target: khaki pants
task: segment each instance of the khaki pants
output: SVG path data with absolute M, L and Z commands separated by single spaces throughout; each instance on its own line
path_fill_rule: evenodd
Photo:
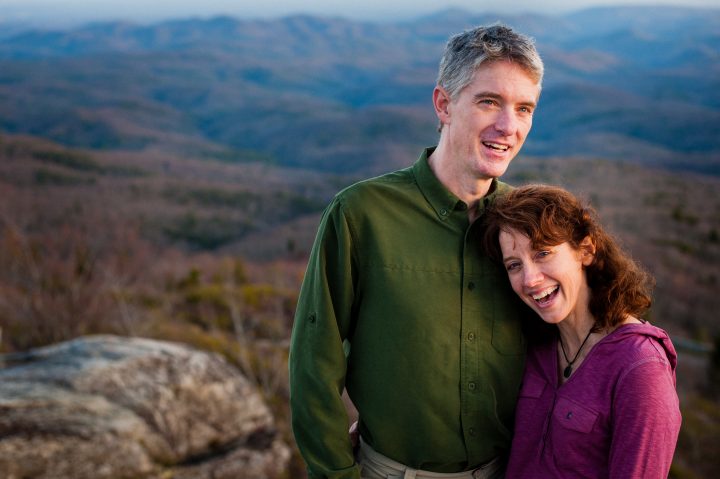
M 410 468 L 383 455 L 374 450 L 360 438 L 360 446 L 357 459 L 360 466 L 362 479 L 504 479 L 504 463 L 499 457 L 472 471 L 456 473 L 437 473 Z

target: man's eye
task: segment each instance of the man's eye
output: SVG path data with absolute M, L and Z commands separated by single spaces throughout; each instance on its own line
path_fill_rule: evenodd
M 514 262 L 506 264 L 506 269 L 509 273 L 510 272 L 517 270 L 520 266 L 520 264 L 516 262 Z

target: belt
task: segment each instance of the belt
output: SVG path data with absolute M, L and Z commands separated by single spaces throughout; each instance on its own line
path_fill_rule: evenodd
M 477 468 L 469 471 L 454 473 L 440 473 L 410 468 L 405 465 L 387 457 L 376 451 L 361 439 L 358 454 L 358 462 L 361 468 L 361 478 L 379 478 L 418 479 L 494 479 L 504 477 L 502 460 L 499 456 Z

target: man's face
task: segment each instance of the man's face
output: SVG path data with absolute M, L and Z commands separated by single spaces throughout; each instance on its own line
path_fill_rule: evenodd
M 474 178 L 487 179 L 499 177 L 505 172 L 510 162 L 520 150 L 531 127 L 533 113 L 540 94 L 540 86 L 519 65 L 506 61 L 499 61 L 479 68 L 475 73 L 471 82 L 452 100 L 446 103 L 445 115 L 438 113 L 443 124 L 443 135 L 447 135 L 447 144 L 453 158 L 458 162 L 455 166 Z

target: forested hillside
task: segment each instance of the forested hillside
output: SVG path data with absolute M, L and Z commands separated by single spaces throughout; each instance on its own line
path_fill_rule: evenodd
M 287 422 L 287 346 L 298 289 L 320 210 L 332 193 L 352 180 L 348 177 L 302 174 L 262 164 L 229 164 L 214 160 L 68 149 L 39 139 L 0 136 L 0 322 L 3 352 L 17 351 L 90 333 L 116 333 L 181 341 L 224 354 L 257 382 L 273 405 L 287 439 L 291 440 Z M 598 159 L 519 157 L 506 178 L 514 184 L 539 181 L 564 185 L 591 200 L 609 226 L 658 279 L 651 319 L 672 333 L 681 354 L 679 385 L 687 412 L 677 477 L 708 477 L 689 474 L 717 466 L 700 437 L 717 438 L 719 423 L 717 404 L 704 398 L 717 383 L 718 364 L 710 363 L 707 351 L 720 334 L 717 266 L 720 262 L 720 179 Z M 296 456 L 291 477 L 300 477 L 301 464 Z

